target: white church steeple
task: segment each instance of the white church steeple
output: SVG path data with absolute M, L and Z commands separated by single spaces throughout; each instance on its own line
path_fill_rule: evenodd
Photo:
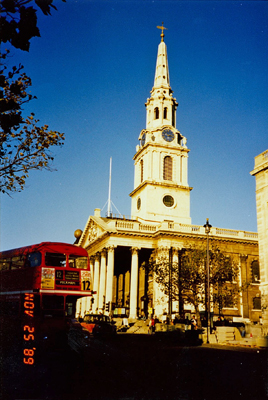
M 158 51 L 155 76 L 154 84 L 154 88 L 163 87 L 169 87 L 169 73 L 168 66 L 167 51 L 166 46 L 164 42 L 164 35 L 163 30 L 168 28 L 164 28 L 163 24 L 162 22 L 162 27 L 158 26 L 157 28 L 162 29 L 161 40 L 161 42 L 158 47 Z
M 162 26 L 157 28 L 162 29 L 161 40 L 160 44 L 158 45 L 158 49 L 155 73 L 154 84 L 151 93 L 151 97 L 147 101 L 146 105 L 147 113 L 146 128 L 153 128 L 160 127 L 164 124 L 167 125 L 176 126 L 176 111 L 178 104 L 173 96 L 173 92 L 170 85 L 168 64 L 167 49 L 165 42 L 163 40 L 164 38 L 163 29 L 167 29 Z
M 191 223 L 190 214 L 190 189 L 188 183 L 188 150 L 186 146 L 186 138 L 182 136 L 176 128 L 176 111 L 178 104 L 175 99 L 170 85 L 168 64 L 167 49 L 164 40 L 164 24 L 158 28 L 162 30 L 160 43 L 158 49 L 154 83 L 151 93 L 151 97 L 146 101 L 146 129 L 142 130 L 139 137 L 140 144 L 137 148 L 137 152 L 134 157 L 135 163 L 135 172 L 134 189 L 130 195 L 132 199 L 131 215 L 146 220 L 160 221 L 167 220 L 184 223 Z

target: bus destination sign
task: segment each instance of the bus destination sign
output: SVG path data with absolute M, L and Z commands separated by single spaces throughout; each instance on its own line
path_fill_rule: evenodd
M 56 270 L 56 285 L 79 286 L 79 271 L 70 271 Z

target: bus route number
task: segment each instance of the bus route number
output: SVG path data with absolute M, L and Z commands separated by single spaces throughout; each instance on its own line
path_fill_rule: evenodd
M 81 290 L 88 291 L 90 290 L 90 286 L 91 282 L 88 280 L 84 280 L 82 283 L 82 285 L 83 289 Z

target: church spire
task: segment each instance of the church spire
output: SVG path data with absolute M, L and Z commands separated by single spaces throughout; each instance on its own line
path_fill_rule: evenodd
M 162 30 L 161 37 L 161 41 L 158 47 L 158 51 L 157 58 L 155 76 L 154 85 L 153 89 L 162 88 L 170 89 L 169 76 L 168 64 L 167 51 L 166 45 L 164 42 L 164 36 L 163 30 L 168 28 L 163 27 L 163 22 L 162 21 L 162 26 L 157 26 L 157 28 Z
M 146 129 L 162 129 L 163 125 L 168 126 L 176 127 L 176 111 L 178 104 L 172 94 L 173 92 L 170 85 L 168 64 L 167 49 L 164 39 L 164 33 L 165 28 L 162 22 L 162 26 L 157 26 L 157 28 L 162 30 L 161 37 L 161 41 L 158 47 L 154 83 L 151 93 L 151 97 L 146 102 L 147 115 L 146 122 Z

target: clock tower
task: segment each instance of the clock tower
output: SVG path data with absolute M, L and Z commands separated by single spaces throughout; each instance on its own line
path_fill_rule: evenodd
M 139 144 L 136 148 L 136 153 L 134 157 L 135 167 L 134 189 L 130 194 L 132 199 L 131 212 L 132 217 L 148 221 L 157 221 L 161 222 L 165 220 L 177 223 L 191 224 L 190 211 L 190 193 L 191 189 L 188 184 L 188 154 L 189 150 L 186 145 L 187 141 L 176 128 L 176 112 L 178 104 L 173 96 L 173 92 L 170 85 L 167 52 L 163 31 L 167 28 L 157 27 L 162 30 L 161 39 L 158 50 L 154 82 L 150 97 L 146 103 L 146 129 L 142 130 L 139 136 Z

